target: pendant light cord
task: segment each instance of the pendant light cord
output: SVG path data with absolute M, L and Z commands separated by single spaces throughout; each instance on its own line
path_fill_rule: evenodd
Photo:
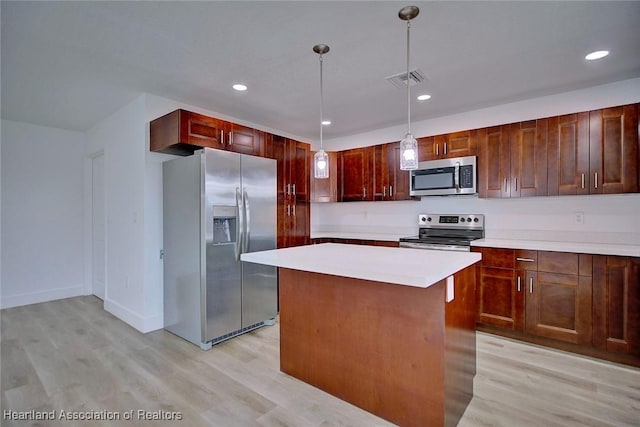
M 323 58 L 322 54 L 319 55 L 320 65 L 320 120 L 320 139 L 321 151 L 323 148 L 323 102 L 324 104 L 323 97 Z
M 410 29 L 411 25 L 409 19 L 407 22 L 407 72 L 406 76 L 407 94 L 407 100 L 408 122 L 408 134 L 411 134 L 410 121 L 411 113 L 410 90 L 410 71 L 409 73 L 410 67 L 409 55 L 410 49 Z

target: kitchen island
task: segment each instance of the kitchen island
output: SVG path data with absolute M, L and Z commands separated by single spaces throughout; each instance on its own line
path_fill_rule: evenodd
M 280 370 L 377 415 L 399 425 L 432 426 L 456 425 L 473 395 L 473 378 L 475 374 L 475 263 L 481 259 L 479 253 L 438 251 L 339 244 L 314 245 L 243 254 L 242 261 L 279 266 L 280 330 Z

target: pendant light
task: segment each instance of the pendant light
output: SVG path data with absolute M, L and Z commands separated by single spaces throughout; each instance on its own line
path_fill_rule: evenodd
M 314 178 L 319 179 L 325 179 L 329 177 L 329 161 L 327 153 L 323 150 L 323 128 L 324 124 L 323 109 L 323 54 L 328 53 L 330 49 L 328 45 L 322 44 L 318 44 L 313 47 L 313 51 L 319 54 L 320 70 L 320 149 L 314 156 Z
M 401 20 L 407 21 L 407 71 L 406 75 L 407 97 L 407 108 L 408 120 L 407 133 L 400 143 L 400 170 L 412 170 L 418 168 L 418 145 L 416 140 L 412 134 L 410 125 L 411 117 L 410 80 L 410 64 L 409 60 L 410 46 L 410 21 L 419 14 L 419 8 L 416 6 L 406 6 L 399 11 L 398 15 Z

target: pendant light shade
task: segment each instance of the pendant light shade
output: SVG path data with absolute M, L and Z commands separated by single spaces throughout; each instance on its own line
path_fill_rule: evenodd
M 401 20 L 407 21 L 407 66 L 406 75 L 407 97 L 407 112 L 408 116 L 407 123 L 407 133 L 400 143 L 400 170 L 412 170 L 418 168 L 418 146 L 417 141 L 412 134 L 410 124 L 411 117 L 410 78 L 410 63 L 409 59 L 410 49 L 410 21 L 419 14 L 419 8 L 415 6 L 406 6 L 399 11 L 398 15 Z
M 323 125 L 324 120 L 323 113 L 323 54 L 328 53 L 330 49 L 328 45 L 322 44 L 318 44 L 312 48 L 319 55 L 320 69 L 320 145 L 320 149 L 314 156 L 314 178 L 319 179 L 324 179 L 329 178 L 329 159 L 327 154 L 323 148 Z

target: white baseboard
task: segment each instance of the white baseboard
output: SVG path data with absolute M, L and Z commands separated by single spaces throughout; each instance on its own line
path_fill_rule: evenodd
M 33 292 L 15 295 L 1 296 L 0 299 L 0 307 L 1 309 L 27 305 L 78 296 L 84 295 L 85 293 L 84 285 L 81 284 L 76 286 L 64 288 L 60 288 L 43 291 Z
M 110 299 L 106 299 L 104 303 L 104 309 L 126 323 L 143 333 L 145 333 L 164 328 L 163 319 L 163 314 L 159 314 L 154 316 L 144 317 L 124 306 Z

